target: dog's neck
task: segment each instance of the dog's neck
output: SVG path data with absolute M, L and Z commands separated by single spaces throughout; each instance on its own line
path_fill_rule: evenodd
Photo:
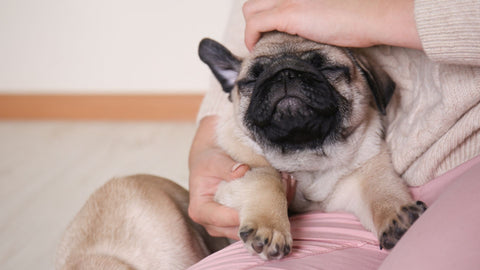
M 305 172 L 322 175 L 329 174 L 330 171 L 352 171 L 359 167 L 372 157 L 378 154 L 383 143 L 382 135 L 378 132 L 382 130 L 382 124 L 380 120 L 380 115 L 374 109 L 370 109 L 368 120 L 361 123 L 356 127 L 356 131 L 343 140 L 324 145 L 321 149 L 307 149 L 299 151 L 291 151 L 286 153 L 279 150 L 269 149 L 263 153 L 275 169 L 291 173 L 300 172 Z
M 371 121 L 365 122 L 357 127 L 357 131 L 344 141 L 335 145 L 324 147 L 324 151 L 321 153 L 303 151 L 298 153 L 293 153 L 282 158 L 277 157 L 266 157 L 272 161 L 272 165 L 276 168 L 283 171 L 290 172 L 297 181 L 297 187 L 295 203 L 291 207 L 293 211 L 324 210 L 326 206 L 325 202 L 329 197 L 335 188 L 339 180 L 342 179 L 358 169 L 366 162 L 384 150 L 386 146 L 384 141 L 378 131 L 381 130 L 381 121 L 378 120 L 379 114 L 372 109 L 372 114 Z

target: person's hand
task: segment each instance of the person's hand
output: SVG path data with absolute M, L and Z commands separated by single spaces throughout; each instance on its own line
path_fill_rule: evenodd
M 221 205 L 214 201 L 214 196 L 219 183 L 224 180 L 229 181 L 243 176 L 250 167 L 237 163 L 232 159 L 219 147 L 215 144 L 215 128 L 217 120 L 215 116 L 210 116 L 203 119 L 200 123 L 191 147 L 189 158 L 189 168 L 190 172 L 189 183 L 189 192 L 190 196 L 189 211 L 189 216 L 196 222 L 204 226 L 208 233 L 213 236 L 220 237 L 226 237 L 239 240 L 237 233 L 239 224 L 239 219 L 237 211 L 228 207 Z
M 204 226 L 208 233 L 213 236 L 222 237 L 226 237 L 239 240 L 238 233 L 239 219 L 237 211 L 228 207 L 221 205 L 214 201 L 214 196 L 219 183 L 224 180 L 229 181 L 242 177 L 250 168 L 244 164 L 237 163 L 226 154 L 221 148 L 216 145 L 215 139 L 215 129 L 217 118 L 212 116 L 203 119 L 200 123 L 191 147 L 189 158 L 189 167 L 190 171 L 189 184 L 190 203 L 189 204 L 189 216 L 196 222 Z M 282 179 L 286 194 L 289 203 L 293 200 L 296 188 L 296 181 L 288 174 L 282 172 Z
M 243 13 L 246 21 L 245 40 L 248 49 L 251 50 L 263 33 L 276 30 L 294 35 L 298 35 L 317 42 L 346 47 L 367 47 L 380 44 L 421 49 L 421 43 L 416 28 L 414 14 L 414 5 L 413 0 L 346 0 L 342 1 L 334 0 L 248 0 L 243 7 Z

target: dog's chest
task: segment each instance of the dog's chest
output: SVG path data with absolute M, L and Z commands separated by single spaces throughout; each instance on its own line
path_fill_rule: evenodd
M 295 198 L 290 208 L 294 211 L 300 212 L 314 210 L 323 210 L 326 208 L 329 198 L 334 191 L 338 182 L 342 175 L 347 174 L 347 170 L 337 169 L 339 170 L 334 170 L 310 172 L 297 172 L 291 173 L 297 182 Z

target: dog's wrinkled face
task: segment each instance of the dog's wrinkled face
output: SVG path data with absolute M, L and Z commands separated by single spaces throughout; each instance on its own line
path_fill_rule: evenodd
M 326 139 L 330 140 L 338 136 L 341 128 L 342 119 L 346 118 L 350 113 L 350 107 L 347 100 L 338 92 L 332 84 L 333 81 L 343 78 L 348 81 L 350 76 L 348 67 L 328 62 L 324 48 L 304 51 L 288 51 L 286 46 L 280 46 L 274 49 L 270 46 L 268 51 L 258 50 L 254 58 L 247 62 L 248 66 L 238 79 L 238 92 L 241 102 L 248 102 L 244 116 L 244 123 L 255 135 L 256 140 L 265 143 L 280 146 L 284 151 L 308 148 L 316 148 L 322 145 Z
M 265 35 L 257 44 L 253 52 L 243 60 L 236 57 L 220 44 L 208 39 L 202 41 L 199 48 L 199 53 L 202 60 L 207 63 L 235 105 L 235 114 L 254 140 L 264 149 L 277 149 L 284 153 L 308 149 L 320 149 L 325 145 L 344 140 L 362 120 L 372 104 L 376 103 L 380 111 L 384 113 L 386 105 L 393 91 L 394 85 L 386 74 L 379 74 L 370 69 L 365 62 L 349 50 L 317 43 L 294 36 L 274 32 Z

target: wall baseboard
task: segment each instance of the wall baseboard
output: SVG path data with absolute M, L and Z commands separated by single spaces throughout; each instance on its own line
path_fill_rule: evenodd
M 203 95 L 156 95 L 80 95 L 30 95 L 0 94 L 0 120 L 129 120 L 194 121 L 200 106 Z

